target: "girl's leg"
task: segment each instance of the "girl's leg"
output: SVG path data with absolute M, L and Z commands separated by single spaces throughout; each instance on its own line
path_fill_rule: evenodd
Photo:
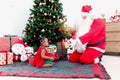
M 45 64 L 41 67 L 52 67 L 54 65 L 50 64 Z
M 52 67 L 53 66 L 53 62 L 50 60 L 45 60 L 44 65 L 41 67 Z

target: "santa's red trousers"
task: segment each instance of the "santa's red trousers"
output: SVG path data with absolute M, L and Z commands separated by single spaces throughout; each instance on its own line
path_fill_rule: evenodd
M 78 62 L 79 62 L 83 64 L 93 64 L 94 63 L 94 59 L 98 57 L 102 56 L 103 53 L 94 49 L 90 48 L 87 48 L 83 53 L 79 53 L 76 49 L 71 55 L 70 53 L 69 60 L 71 62 L 75 62 L 73 63 Z

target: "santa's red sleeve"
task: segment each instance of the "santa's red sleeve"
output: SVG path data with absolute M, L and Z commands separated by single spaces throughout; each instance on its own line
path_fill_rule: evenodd
M 88 32 L 84 35 L 78 38 L 77 40 L 80 44 L 90 43 L 88 44 L 90 44 L 98 42 L 101 40 L 105 39 L 106 37 L 105 33 L 106 35 L 105 28 L 105 23 L 103 19 L 95 19 L 92 24 L 90 29 L 89 32 Z M 78 40 L 79 40 L 80 41 L 78 41 Z

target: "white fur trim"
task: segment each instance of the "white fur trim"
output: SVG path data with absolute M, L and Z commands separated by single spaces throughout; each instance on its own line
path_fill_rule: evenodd
M 88 48 L 92 48 L 103 53 L 105 52 L 105 50 L 97 47 L 90 47 Z
M 94 59 L 94 63 L 99 63 L 99 61 L 98 57 Z

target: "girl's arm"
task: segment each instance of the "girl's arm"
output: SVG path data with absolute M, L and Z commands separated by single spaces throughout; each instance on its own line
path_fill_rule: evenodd
M 48 59 L 48 60 L 52 60 L 53 62 L 54 58 L 52 57 L 47 56 L 46 57 L 45 52 L 44 48 L 41 52 L 41 58 Z

